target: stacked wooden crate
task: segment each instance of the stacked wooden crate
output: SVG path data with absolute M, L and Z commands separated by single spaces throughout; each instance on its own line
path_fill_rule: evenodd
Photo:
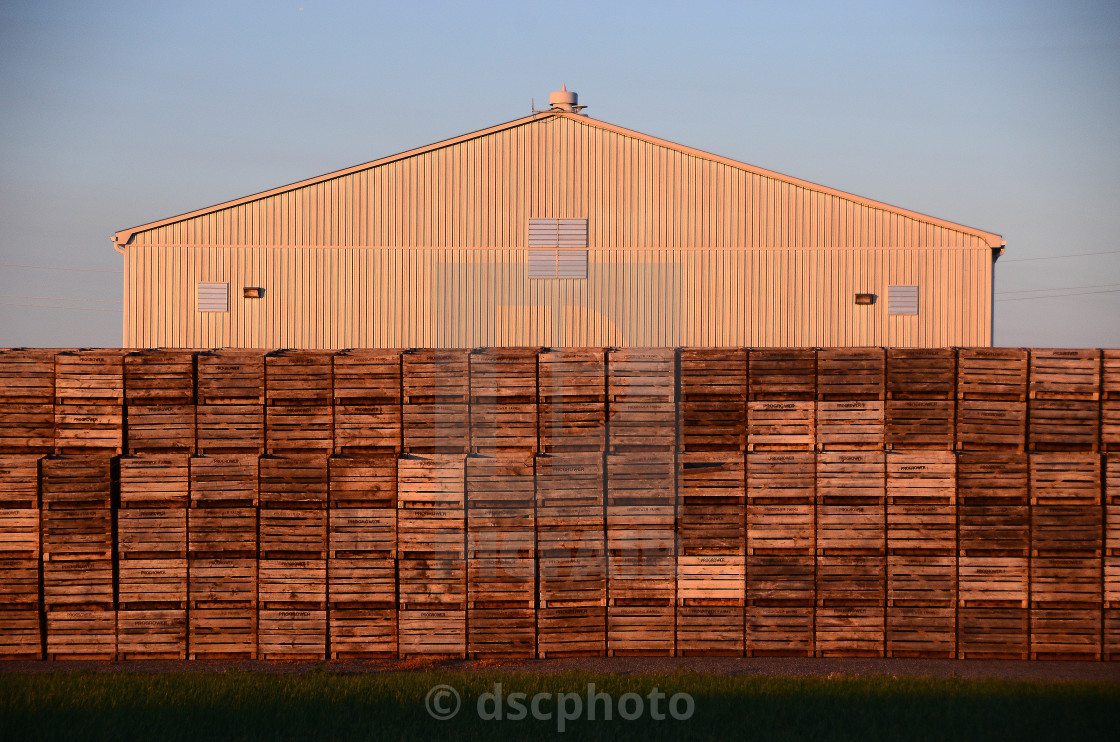
M 220 454 L 244 452 L 261 453 L 265 449 L 265 351 L 221 349 L 197 354 L 196 361 L 197 395 L 196 416 L 196 447 L 199 454 Z
M 816 552 L 816 655 L 821 656 L 882 656 L 884 652 L 886 580 L 885 505 L 885 457 L 883 452 L 819 452 L 816 467 Z
M 885 443 L 887 449 L 955 450 L 956 350 L 949 348 L 892 348 L 887 351 L 886 368 L 886 430 Z
M 120 458 L 120 498 L 117 516 L 118 587 L 117 626 L 118 656 L 123 659 L 185 659 L 187 655 L 188 622 L 187 617 L 188 583 L 187 538 L 189 494 L 189 454 L 139 454 Z
M 117 617 L 115 592 L 112 493 L 115 462 L 110 453 L 88 453 L 83 455 L 46 457 L 40 462 L 41 512 L 41 548 L 43 564 L 42 586 L 47 638 L 46 659 L 114 659 L 117 651 Z
M 956 657 L 957 545 L 956 454 L 948 451 L 916 451 L 912 452 L 892 452 L 887 455 L 887 585 L 886 652 L 889 657 Z
M 333 359 L 334 435 L 334 448 L 336 452 L 346 454 L 372 452 L 399 452 L 401 447 L 401 350 L 346 350 L 336 354 Z
M 1120 349 L 1104 349 L 1102 353 L 1101 418 L 1101 446 L 1103 451 L 1113 453 L 1120 452 Z
M 536 510 L 539 595 L 537 617 L 538 656 L 544 658 L 587 655 L 602 656 L 606 651 L 607 562 L 605 532 L 603 453 L 599 449 L 586 452 L 564 452 L 536 456 Z
M 54 451 L 54 433 L 55 425 L 54 352 L 40 349 L 2 349 L 0 353 L 0 453 L 35 453 L 48 454 Z
M 754 350 L 749 352 L 747 443 L 750 452 L 814 450 L 816 446 L 816 351 L 805 349 L 790 348 Z
M 117 349 L 79 350 L 60 352 L 55 358 L 55 402 L 54 406 L 55 432 L 55 451 L 61 453 L 82 453 L 94 450 L 120 454 L 124 444 L 124 351 Z
M 423 656 L 465 658 L 467 650 L 466 621 L 467 584 L 466 568 L 465 454 L 405 455 L 399 458 L 397 467 L 398 643 L 400 657 Z
M 573 452 L 604 451 L 606 446 L 606 352 L 602 349 L 543 349 L 538 356 L 538 436 L 540 451 L 547 454 Z
M 40 454 L 0 452 L 0 659 L 42 659 L 39 594 L 40 538 L 39 467 Z
M 980 658 L 1026 659 L 1029 653 L 1028 610 L 1030 532 L 1029 470 L 1028 455 L 1014 452 L 967 452 L 958 454 L 958 658 Z
M 534 458 L 531 448 L 469 455 L 466 462 L 468 625 L 468 655 L 473 658 L 493 656 L 532 658 L 536 655 L 536 550 Z
M 1101 351 L 1096 349 L 1032 349 L 1030 355 L 1029 447 L 1031 451 L 1051 451 L 1094 452 L 1099 450 L 1100 434 Z
M 746 652 L 748 656 L 813 656 L 815 651 L 814 635 L 816 555 L 816 457 L 813 452 L 804 451 L 783 453 L 752 453 L 747 456 L 746 581 Z
M 464 350 L 415 349 L 404 352 L 402 356 L 402 406 L 403 450 L 408 453 L 465 453 L 470 445 L 469 412 L 470 378 L 469 352 Z
M 190 460 L 190 504 L 188 516 L 189 632 L 188 647 L 191 659 L 253 659 L 257 657 L 257 594 L 259 460 L 256 454 L 223 453 L 219 455 L 197 456 Z
M 674 654 L 676 558 L 675 530 L 676 354 L 673 349 L 612 349 L 608 351 L 608 433 L 606 527 L 608 554 L 608 653 L 613 656 L 634 655 L 670 655 Z
M 680 394 L 677 475 L 677 587 L 676 650 L 679 656 L 700 655 L 742 656 L 744 652 L 744 611 L 746 592 L 746 511 L 745 466 L 747 376 L 747 351 L 743 349 L 683 349 L 679 355 Z
M 393 453 L 365 453 L 330 458 L 330 518 L 328 584 L 331 658 L 336 659 L 392 657 L 397 653 L 396 531 L 397 517 L 397 455 Z
M 333 415 L 334 411 L 333 355 L 330 351 L 279 350 L 266 355 L 266 451 L 270 453 L 303 453 L 315 451 L 329 454 L 334 447 Z
M 128 452 L 192 452 L 196 449 L 195 388 L 194 352 L 174 350 L 143 350 L 130 353 L 124 357 L 127 445 Z
M 1030 461 L 1031 531 L 1030 599 L 1031 659 L 1060 658 L 1099 659 L 1101 655 L 1103 516 L 1101 496 L 1101 457 L 1096 454 L 1074 453 L 1035 454 Z
M 962 451 L 1025 451 L 1026 442 L 1029 351 L 1021 348 L 963 348 L 958 351 L 956 430 L 956 448 Z
M 262 659 L 325 659 L 328 628 L 326 611 L 327 577 L 329 477 L 327 456 L 319 454 L 288 454 L 281 456 L 265 456 L 260 459 L 259 499 L 258 626 L 258 656 Z
M 1120 454 L 1112 453 L 1105 456 L 1105 525 L 1104 592 L 1104 624 L 1102 653 L 1105 660 L 1120 660 Z
M 833 348 L 817 351 L 816 415 L 816 440 L 818 450 L 881 450 L 884 445 L 885 421 L 884 413 L 885 375 L 885 351 L 880 348 Z
M 481 453 L 510 450 L 534 452 L 537 448 L 538 429 L 537 410 L 537 362 L 538 348 L 485 348 L 472 351 L 469 357 L 471 451 Z

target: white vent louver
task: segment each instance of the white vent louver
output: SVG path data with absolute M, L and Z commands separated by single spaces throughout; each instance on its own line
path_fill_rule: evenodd
M 583 279 L 587 278 L 588 223 L 586 219 L 529 219 L 529 278 L 544 279 L 566 278 Z
M 229 283 L 201 282 L 197 284 L 197 301 L 198 311 L 205 312 L 227 312 L 229 308 Z
M 917 315 L 919 307 L 919 287 L 914 285 L 888 286 L 888 315 Z

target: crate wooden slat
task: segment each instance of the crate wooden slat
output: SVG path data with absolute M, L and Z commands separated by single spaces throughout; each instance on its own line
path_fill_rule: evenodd
M 744 348 L 682 348 L 678 351 L 680 372 L 680 396 L 682 401 L 742 401 L 746 399 L 747 387 L 748 351 Z
M 215 349 L 199 353 L 196 358 L 197 398 L 200 406 L 221 405 L 263 406 L 266 394 L 265 385 L 265 361 L 266 351 L 248 349 Z
M 961 555 L 985 552 L 993 552 L 1026 556 L 1030 547 L 1029 471 L 1028 458 L 1024 453 L 993 453 L 963 453 L 958 455 L 957 479 L 958 515 L 958 547 Z
M 23 558 L 38 559 L 40 552 L 40 511 L 36 508 L 0 508 L 0 560 Z
M 1027 608 L 1009 608 L 961 607 L 958 611 L 958 659 L 1027 659 L 1030 653 L 1029 632 L 1029 617 Z
M 541 609 L 598 606 L 605 606 L 607 601 L 607 556 L 601 551 L 597 553 L 576 554 L 570 557 L 551 557 L 541 556 L 538 562 L 539 604 Z
M 334 351 L 322 350 L 276 350 L 265 355 L 266 399 L 269 404 L 280 401 L 302 402 L 309 407 L 325 404 L 329 407 L 333 400 L 333 363 Z
M 606 523 L 607 548 L 611 554 L 664 556 L 674 554 L 676 550 L 676 535 L 674 531 L 674 505 L 607 505 Z
M 255 659 L 257 655 L 257 608 L 222 607 L 212 608 L 191 609 L 188 616 L 189 626 L 189 658 L 193 660 L 242 659 Z
M 1101 386 L 1101 351 L 1097 349 L 1049 349 L 1033 348 L 1030 352 L 1030 399 L 1065 399 L 1096 400 L 1100 398 Z
M 532 558 L 536 548 L 536 534 L 533 508 L 531 504 L 523 507 L 506 506 L 488 507 L 469 505 L 467 512 L 467 545 L 468 555 L 474 557 L 504 557 Z
M 4 555 L 0 560 L 0 600 L 1 610 L 38 610 L 40 592 L 39 561 L 38 557 L 28 558 L 10 558 Z
M 401 408 L 399 404 L 367 404 L 338 402 L 334 409 L 334 447 L 336 451 L 349 454 L 374 451 L 387 452 L 399 452 L 401 448 L 401 435 L 402 425 Z
M 678 606 L 676 618 L 676 656 L 719 656 L 742 657 L 744 653 L 744 608 L 740 606 Z
M 401 400 L 401 349 L 349 349 L 333 354 L 333 393 L 336 407 L 373 406 L 399 407 Z
M 632 451 L 675 451 L 677 437 L 676 422 L 677 412 L 675 402 L 671 399 L 635 399 L 628 397 L 621 397 L 608 404 L 609 434 L 610 451 L 618 453 Z
M 957 641 L 956 610 L 953 605 L 945 606 L 888 606 L 886 617 L 886 656 L 894 658 L 911 657 L 952 659 L 957 656 Z
M 885 603 L 887 558 L 883 556 L 865 555 L 836 555 L 825 554 L 817 556 L 816 573 L 816 597 L 818 606 L 881 606 Z
M 748 399 L 753 400 L 792 400 L 811 401 L 816 399 L 817 354 L 815 350 L 802 348 L 775 348 L 771 349 L 751 349 L 748 356 Z
M 962 398 L 956 402 L 956 446 L 958 450 L 967 451 L 997 450 L 1010 451 L 1025 451 L 1027 436 L 1027 406 L 1025 402 L 999 400 Z
M 1075 451 L 1094 452 L 1100 449 L 1100 404 L 1097 400 L 1067 399 L 1032 399 L 1029 406 L 1028 440 L 1031 451 Z
M 402 456 L 398 461 L 398 477 L 397 490 L 398 504 L 397 525 L 399 553 L 440 553 L 465 557 L 466 541 L 465 476 L 465 456 L 460 454 L 431 454 L 423 456 Z
M 258 616 L 258 658 L 266 660 L 326 660 L 326 643 L 328 630 L 326 610 L 301 610 L 287 609 L 277 610 L 261 609 Z
M 258 564 L 258 603 L 261 609 L 290 609 L 325 610 L 327 597 L 327 559 L 261 559 Z
M 792 605 L 764 601 L 751 603 L 745 610 L 745 654 L 750 657 L 798 657 L 815 656 L 814 609 L 812 605 Z
M 120 502 L 123 507 L 176 507 L 185 508 L 189 502 L 190 480 L 190 456 L 185 453 L 169 454 L 140 454 L 120 458 Z
M 1029 583 L 1028 559 L 1024 556 L 1007 556 L 1003 555 L 981 556 L 961 554 L 958 561 L 958 594 L 961 607 L 989 607 L 1024 608 L 1028 607 Z
M 326 508 L 297 507 L 293 508 L 262 508 L 259 512 L 259 552 L 262 557 L 299 559 L 304 558 L 322 559 L 327 557 L 329 546 L 329 520 Z
M 541 402 L 577 401 L 602 402 L 607 398 L 606 350 L 601 348 L 544 348 L 538 354 L 538 394 Z
M 193 405 L 195 401 L 195 352 L 188 350 L 159 349 L 134 351 L 124 355 L 124 378 L 125 398 L 129 406 Z
M 1105 507 L 1105 547 L 1109 556 L 1120 556 L 1120 454 L 1108 454 L 1102 463 L 1105 473 L 1104 501 Z
M 538 657 L 545 658 L 580 656 L 604 656 L 606 652 L 606 606 L 546 607 L 542 605 L 537 612 L 537 643 Z
M 20 348 L 0 349 L 0 407 L 12 404 L 42 404 L 53 405 L 55 394 L 55 351 L 44 349 Z
M 961 399 L 983 400 L 1024 401 L 1028 392 L 1029 351 L 1024 348 L 961 348 L 958 352 L 957 385 L 957 396 Z
M 329 534 L 329 547 L 332 557 L 351 556 L 378 555 L 390 558 L 395 557 L 397 544 L 397 510 L 394 502 L 392 507 L 370 508 L 340 508 L 332 507 L 329 514 L 330 527 Z
M 258 562 L 256 558 L 235 557 L 231 558 L 193 558 L 189 560 L 189 582 L 188 595 L 192 612 L 198 609 L 256 609 L 258 598 Z
M 504 608 L 500 609 L 478 608 L 470 608 L 467 617 L 468 656 L 472 658 L 500 657 L 533 659 L 537 655 L 536 638 L 536 620 L 535 611 L 531 608 Z
M 607 456 L 607 504 L 672 504 L 675 500 L 675 457 L 673 453 L 652 452 L 611 454 Z
M 748 554 L 780 553 L 814 554 L 816 536 L 815 525 L 816 455 L 810 452 L 751 454 L 747 455 L 747 524 L 746 533 Z
M 707 605 L 744 606 L 746 587 L 746 556 L 734 555 L 677 556 L 676 593 L 678 605 Z
M 608 558 L 608 596 L 610 605 L 672 605 L 676 597 L 676 560 L 675 556 L 658 554 L 636 556 L 630 555 L 623 556 L 611 554 Z
M 816 445 L 816 403 L 812 401 L 789 401 L 755 400 L 747 403 L 747 450 L 752 451 L 778 451 L 813 450 Z
M 190 501 L 192 506 L 253 508 L 258 504 L 259 486 L 259 459 L 257 455 L 226 454 L 217 456 L 199 456 L 190 458 Z
M 46 614 L 47 660 L 112 660 L 116 658 L 117 646 L 117 612 L 110 607 L 102 610 L 48 610 Z
M 53 401 L 28 403 L 12 402 L 0 400 L 0 453 L 23 453 L 36 452 L 42 454 L 52 453 L 55 446 L 55 419 Z
M 901 400 L 950 400 L 956 397 L 956 385 L 957 365 L 956 350 L 951 348 L 889 348 L 886 355 L 886 390 L 888 399 Z
M 32 609 L 14 610 L 9 608 L 5 610 L 0 610 L 0 660 L 39 660 L 43 659 L 41 641 L 41 627 L 40 614 L 37 608 Z
M 467 564 L 464 558 L 432 558 L 405 556 L 398 559 L 398 605 L 401 610 L 437 606 L 448 609 L 461 610 L 467 606 Z
M 330 649 L 330 659 L 367 659 L 394 658 L 397 654 L 397 612 L 395 608 L 385 609 L 348 608 L 333 610 L 329 613 Z
M 847 606 L 818 606 L 815 613 L 815 655 L 822 657 L 883 657 L 885 652 L 885 616 L 883 607 Z
M 332 452 L 334 445 L 333 421 L 334 407 L 327 402 L 281 399 L 274 402 L 270 400 L 266 408 L 266 431 L 265 450 L 270 453 L 298 453 L 310 451 Z
M 199 453 L 223 455 L 232 452 L 240 452 L 263 453 L 265 446 L 265 409 L 263 403 L 254 402 L 245 404 L 199 404 L 196 408 L 196 448 Z
M 884 447 L 885 435 L 885 403 L 881 401 L 817 401 L 816 406 L 816 442 L 818 450 L 879 450 Z
M 124 350 L 107 350 L 81 350 L 61 352 L 55 357 L 55 400 L 54 409 L 56 450 L 61 452 L 95 450 L 104 450 L 120 453 L 123 445 L 124 417 Z
M 1030 659 L 1065 659 L 1100 660 L 1102 647 L 1102 613 L 1099 606 L 1094 608 L 1035 608 L 1031 610 Z
M 539 447 L 542 452 L 561 454 L 571 452 L 600 451 L 605 450 L 607 409 L 604 401 L 569 401 L 563 397 L 555 397 L 556 401 L 545 401 L 543 397 L 538 409 L 538 425 Z
M 956 411 L 954 399 L 936 400 L 892 399 L 886 402 L 885 444 L 888 449 L 920 449 L 953 450 L 955 446 Z
M 187 541 L 188 511 L 186 507 L 163 507 L 159 508 L 123 508 L 117 511 L 117 551 L 120 559 L 183 558 L 187 556 Z
M 409 402 L 404 405 L 402 421 L 403 431 L 403 447 L 406 452 L 417 453 L 437 453 L 466 452 L 470 444 L 470 432 L 469 405 L 465 402 L 445 402 L 431 403 Z
M 670 604 L 663 606 L 610 606 L 607 610 L 607 640 L 608 656 L 673 656 L 675 647 L 675 606 Z
M 108 558 L 93 559 L 56 561 L 44 561 L 43 566 L 43 600 L 47 610 L 67 610 L 93 606 L 108 610 L 115 606 L 113 561 Z
M 1031 559 L 1030 584 L 1031 607 L 1100 607 L 1103 599 L 1103 585 L 1102 562 L 1099 556 L 1081 557 L 1036 557 Z
M 44 560 L 77 559 L 111 556 L 112 545 L 111 476 L 109 460 L 52 459 L 43 461 L 43 508 L 40 513 L 40 545 Z
M 468 350 L 444 349 L 411 349 L 402 354 L 403 401 L 407 410 L 411 405 L 442 404 L 454 403 L 464 405 L 468 403 L 470 391 L 470 363 Z
M 883 400 L 885 391 L 886 355 L 883 348 L 832 348 L 822 349 L 817 352 L 817 399 L 823 401 Z
M 490 507 L 532 507 L 535 500 L 534 480 L 535 464 L 533 453 L 529 450 L 491 453 L 487 455 L 472 455 L 466 458 L 465 468 L 467 501 L 469 506 Z
M 396 563 L 394 557 L 383 554 L 364 554 L 330 559 L 328 565 L 329 601 L 332 609 L 396 608 L 397 598 Z
M 468 560 L 467 578 L 468 607 L 489 609 L 522 608 L 533 609 L 536 604 L 536 563 L 532 557 L 503 556 L 498 558 L 484 557 L 473 557 Z
M 303 455 L 288 454 L 283 456 L 265 456 L 260 459 L 259 499 L 262 507 L 306 507 L 325 508 L 328 502 L 329 482 L 328 456 L 315 454 Z
M 128 447 L 128 453 L 177 451 L 192 452 L 196 447 L 196 407 L 192 404 L 164 405 L 143 405 L 130 403 L 127 407 L 126 422 Z
M 329 459 L 329 485 L 331 506 L 345 508 L 396 508 L 397 478 L 397 456 L 389 453 L 364 453 L 350 456 L 334 456 Z
M 117 653 L 120 660 L 145 659 L 187 659 L 188 627 L 186 610 L 117 610 Z
M 957 581 L 958 557 L 954 554 L 912 554 L 890 555 L 887 560 L 887 601 L 889 606 L 954 606 L 957 602 Z
M 822 452 L 817 455 L 816 472 L 817 522 L 816 545 L 818 553 L 844 552 L 885 553 L 885 487 L 886 483 L 885 456 L 882 452 Z
M 399 656 L 403 659 L 411 657 L 437 657 L 459 659 L 465 658 L 467 653 L 466 632 L 466 610 L 402 610 L 398 614 L 398 636 Z
M 727 451 L 736 452 L 744 450 L 746 445 L 747 422 L 746 405 L 744 401 L 737 399 L 726 400 L 722 399 L 706 400 L 680 401 L 678 413 L 679 450 L 688 452 Z
M 118 579 L 117 608 L 136 610 L 151 609 L 185 609 L 188 598 L 188 562 L 186 558 L 168 559 L 122 559 L 117 563 Z
M 1065 454 L 1035 454 L 1030 457 L 1031 487 L 1031 547 L 1033 555 L 1053 555 L 1070 551 L 1100 555 L 1104 546 L 1103 535 L 1103 514 L 1101 499 L 1101 459 L 1098 455 L 1069 453 Z
M 547 518 L 549 511 L 555 508 L 588 507 L 602 509 L 604 502 L 604 459 L 599 453 L 565 453 L 539 456 L 534 458 L 535 472 L 535 493 L 538 518 Z M 557 523 L 565 522 L 563 516 L 557 516 Z
M 222 507 L 194 507 L 188 511 L 188 550 L 191 557 L 205 558 L 242 556 L 255 558 L 258 550 L 258 513 L 255 507 L 234 508 Z
M 891 553 L 918 550 L 943 554 L 954 554 L 957 550 L 957 459 L 952 452 L 929 451 L 925 452 L 892 452 L 887 455 L 887 546 Z
M 470 395 L 473 403 L 503 399 L 534 404 L 537 398 L 537 369 L 539 348 L 504 347 L 500 348 L 480 348 L 472 350 L 469 355 Z

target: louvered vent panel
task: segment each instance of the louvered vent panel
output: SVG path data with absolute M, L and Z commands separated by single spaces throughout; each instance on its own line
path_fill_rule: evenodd
M 198 310 L 202 312 L 225 312 L 229 310 L 229 283 L 200 282 L 197 286 L 197 302 Z

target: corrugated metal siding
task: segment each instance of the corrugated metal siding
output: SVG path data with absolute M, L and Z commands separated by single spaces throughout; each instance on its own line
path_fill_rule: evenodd
M 960 249 L 838 249 L 818 248 L 739 250 L 635 249 L 590 249 L 587 280 L 529 280 L 527 249 L 402 249 L 129 246 L 125 263 L 125 344 L 131 347 L 466 347 L 516 345 L 579 346 L 981 346 L 990 344 L 991 253 L 987 247 Z M 228 313 L 199 313 L 191 305 L 198 281 L 230 282 L 231 301 Z M 887 316 L 887 285 L 919 285 L 921 306 L 918 316 Z M 242 286 L 265 287 L 262 299 L 242 299 Z M 854 293 L 877 293 L 874 306 L 854 305 Z
M 561 116 L 536 120 L 217 211 L 137 233 L 132 245 L 335 246 L 396 247 L 524 247 L 530 218 L 588 218 L 591 247 L 623 248 L 870 247 L 971 247 L 985 244 L 979 236 L 816 190 L 590 124 L 577 117 Z

